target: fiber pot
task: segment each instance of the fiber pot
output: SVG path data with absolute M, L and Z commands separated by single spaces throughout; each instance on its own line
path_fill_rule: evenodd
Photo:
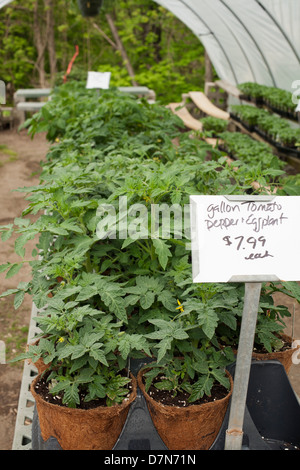
M 148 369 L 144 369 L 139 372 L 137 378 L 139 387 L 145 397 L 151 418 L 161 438 L 169 450 L 208 450 L 216 439 L 224 419 L 233 388 L 233 381 L 231 375 L 227 372 L 230 382 L 231 387 L 227 396 L 222 399 L 200 405 L 191 405 L 187 407 L 168 406 L 155 401 L 145 390 L 143 379 L 143 375 Z
M 132 386 L 132 392 L 128 399 L 120 405 L 116 405 L 109 407 L 100 406 L 96 408 L 87 410 L 64 407 L 46 402 L 35 390 L 35 386 L 41 377 L 40 373 L 33 381 L 31 385 L 31 392 L 35 400 L 39 419 L 41 435 L 45 442 L 51 437 L 55 437 L 63 450 L 111 450 L 116 442 L 122 430 L 131 404 L 136 399 L 137 389 L 136 379 L 131 374 Z
M 259 353 L 253 352 L 252 355 L 253 359 L 258 360 L 276 360 L 280 361 L 283 365 L 286 372 L 288 374 L 292 364 L 292 357 L 295 352 L 300 346 L 298 345 L 297 347 L 293 348 L 292 347 L 288 349 L 281 351 L 274 352 L 268 353 Z M 292 338 L 287 335 L 283 334 L 280 337 L 282 340 L 292 345 Z

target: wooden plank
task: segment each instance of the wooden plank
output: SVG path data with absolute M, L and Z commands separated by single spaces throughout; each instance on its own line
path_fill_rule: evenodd
M 25 101 L 17 103 L 16 107 L 18 111 L 38 111 L 47 103 L 45 102 L 30 102 Z
M 198 131 L 202 131 L 203 129 L 202 123 L 198 120 L 193 117 L 189 112 L 186 107 L 181 104 L 183 103 L 170 103 L 167 107 L 175 114 L 182 119 L 182 120 L 187 128 Z
M 154 90 L 147 88 L 149 87 L 141 86 L 130 86 L 124 87 L 120 86 L 122 87 L 117 87 L 120 92 L 132 94 L 139 96 L 146 97 L 149 102 L 155 102 L 156 96 Z
M 125 93 L 129 93 L 141 95 L 147 95 L 151 93 L 153 91 L 148 88 L 149 87 L 141 86 L 122 86 L 118 87 L 118 90 Z
M 207 97 L 203 92 L 189 92 L 188 95 L 199 109 L 207 115 L 210 116 L 225 120 L 229 120 L 230 116 L 228 112 L 222 110 L 213 104 Z
M 17 90 L 15 94 L 15 98 L 18 100 L 20 98 L 36 98 L 45 97 L 49 96 L 52 90 L 51 88 L 42 88 L 38 89 L 21 89 Z
M 186 126 L 187 127 L 193 130 L 197 130 L 202 131 L 202 123 L 191 116 L 191 115 L 187 109 L 180 103 L 171 103 L 166 107 L 170 109 L 171 109 L 172 112 L 181 118 Z M 219 139 L 213 138 L 203 138 L 204 141 L 213 147 L 216 147 L 219 141 Z M 228 156 L 226 156 L 226 160 L 229 166 L 230 165 L 235 161 Z
M 240 97 L 241 93 L 239 89 L 235 86 L 224 80 L 217 80 L 215 83 L 217 86 L 223 89 L 229 94 L 238 98 Z

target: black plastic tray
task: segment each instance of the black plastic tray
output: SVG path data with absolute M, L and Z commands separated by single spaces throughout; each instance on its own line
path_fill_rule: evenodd
M 252 361 L 244 420 L 242 450 L 300 450 L 300 404 L 292 388 L 283 366 L 279 361 Z M 123 429 L 113 449 L 117 451 L 126 450 L 162 450 L 168 450 L 158 434 L 154 426 L 148 410 L 146 402 L 139 388 L 137 397 L 130 409 Z M 32 428 L 32 450 L 57 450 L 62 449 L 54 436 L 44 442 L 41 436 L 37 414 L 35 409 Z M 228 425 L 230 403 L 218 436 L 209 450 L 224 450 L 225 436 Z M 135 376 L 142 364 L 136 362 L 130 366 Z M 235 363 L 227 368 L 234 378 Z

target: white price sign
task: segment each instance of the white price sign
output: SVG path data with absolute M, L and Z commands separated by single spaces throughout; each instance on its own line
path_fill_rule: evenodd
M 88 72 L 88 75 L 86 87 L 88 89 L 108 89 L 111 75 L 111 72 Z
M 285 281 L 295 281 L 300 280 L 300 196 L 190 196 L 191 214 L 191 238 L 193 277 L 193 282 L 220 282 Z

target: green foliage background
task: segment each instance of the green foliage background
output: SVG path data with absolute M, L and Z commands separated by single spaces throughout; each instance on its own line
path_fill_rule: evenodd
M 92 18 L 84 18 L 79 11 L 76 0 L 53 0 L 53 6 L 55 37 L 55 52 L 57 64 L 57 73 L 56 78 L 50 76 L 49 52 L 45 50 L 45 69 L 48 85 L 61 83 L 70 61 L 75 51 L 75 45 L 79 45 L 79 55 L 76 60 L 69 78 L 86 77 L 88 70 L 99 71 L 112 71 L 111 85 L 128 86 L 132 84 L 120 53 L 116 51 L 94 25 L 94 23 L 113 41 L 113 37 L 105 15 L 109 13 L 113 19 L 135 74 L 137 84 L 154 89 L 158 100 L 162 103 L 180 100 L 182 93 L 192 89 L 202 90 L 204 81 L 204 48 L 196 36 L 179 20 L 172 14 L 151 0 L 104 0 L 99 15 Z M 0 76 L 8 85 L 9 99 L 12 99 L 13 93 L 17 88 L 36 87 L 40 86 L 36 64 L 38 57 L 35 41 L 35 33 L 33 25 L 33 13 L 35 6 L 38 6 L 41 26 L 45 18 L 47 8 L 45 0 L 16 0 L 0 10 Z

